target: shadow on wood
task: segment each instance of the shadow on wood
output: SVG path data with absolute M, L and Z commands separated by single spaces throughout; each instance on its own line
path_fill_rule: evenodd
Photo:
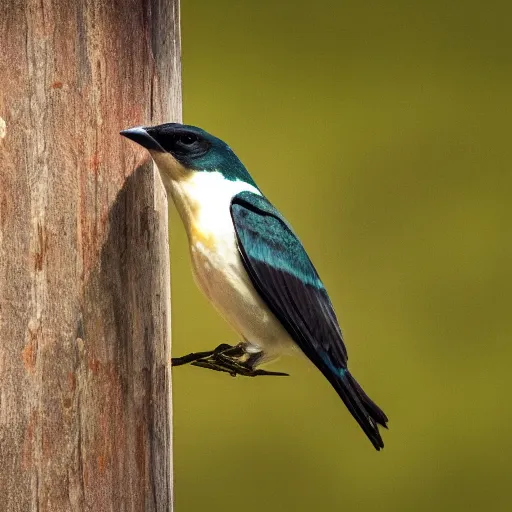
M 109 214 L 109 232 L 102 250 L 98 268 L 93 269 L 85 288 L 82 313 L 77 322 L 77 339 L 81 368 L 77 377 L 79 391 L 77 399 L 81 410 L 77 417 L 80 422 L 81 450 L 79 461 L 86 482 L 82 491 L 89 502 L 100 503 L 105 493 L 114 493 L 111 500 L 117 509 L 156 511 L 165 510 L 171 499 L 171 439 L 168 412 L 170 408 L 170 351 L 167 345 L 169 286 L 169 262 L 165 252 L 162 262 L 161 246 L 166 243 L 167 217 L 152 207 L 155 191 L 153 185 L 153 170 L 149 164 L 139 168 L 130 176 L 117 196 Z M 107 324 L 100 319 L 111 319 Z

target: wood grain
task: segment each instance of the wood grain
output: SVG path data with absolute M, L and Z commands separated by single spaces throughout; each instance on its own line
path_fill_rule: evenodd
M 172 509 L 172 460 L 170 350 L 170 294 L 166 195 L 159 178 L 142 149 L 118 135 L 121 128 L 181 119 L 179 0 L 3 0 L 0 9 L 0 512 L 35 511 L 167 511 Z

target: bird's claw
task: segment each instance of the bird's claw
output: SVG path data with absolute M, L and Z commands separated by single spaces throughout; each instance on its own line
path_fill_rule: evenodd
M 190 363 L 191 365 L 227 373 L 234 377 L 238 375 L 251 377 L 262 376 L 288 376 L 289 374 L 282 372 L 276 372 L 259 369 L 254 369 L 252 366 L 237 359 L 245 354 L 243 343 L 233 346 L 226 344 L 221 344 L 212 351 L 194 353 L 178 358 L 172 358 L 172 366 L 177 366 Z
M 229 370 L 214 363 L 207 360 L 201 359 L 191 363 L 191 365 L 195 366 L 209 369 L 222 372 L 229 373 L 232 377 L 236 377 L 236 373 L 231 370 Z
M 282 372 L 276 372 L 259 369 L 255 369 L 229 356 L 226 356 L 225 353 L 217 353 L 205 359 L 201 359 L 190 364 L 207 368 L 228 373 L 233 377 L 238 375 L 251 377 L 262 376 L 288 376 L 289 374 Z

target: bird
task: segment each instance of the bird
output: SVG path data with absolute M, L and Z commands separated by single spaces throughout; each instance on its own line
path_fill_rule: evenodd
M 285 353 L 299 349 L 324 375 L 375 448 L 379 450 L 385 446 L 378 426 L 387 427 L 388 417 L 368 396 L 349 371 L 347 364 L 348 358 L 343 336 L 329 295 L 304 247 L 286 219 L 265 196 L 241 161 L 227 143 L 199 127 L 177 123 L 167 123 L 154 126 L 136 126 L 119 133 L 148 150 L 158 169 L 167 192 L 174 202 L 187 233 L 194 277 L 198 286 L 221 315 L 241 337 L 241 342 L 233 346 L 223 343 L 213 349 L 172 359 L 172 366 L 190 364 L 235 375 L 256 376 L 270 375 L 283 376 L 287 373 L 268 371 L 257 367 Z

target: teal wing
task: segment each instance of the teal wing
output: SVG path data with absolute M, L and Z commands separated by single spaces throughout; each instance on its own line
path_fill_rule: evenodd
M 384 446 L 376 424 L 386 425 L 387 417 L 366 395 L 347 369 L 347 354 L 342 335 L 332 304 L 316 270 L 301 243 L 285 220 L 267 199 L 251 192 L 243 192 L 232 198 L 231 213 L 237 238 L 238 248 L 245 268 L 253 284 L 265 302 L 303 352 L 327 378 L 363 430 L 378 450 Z

